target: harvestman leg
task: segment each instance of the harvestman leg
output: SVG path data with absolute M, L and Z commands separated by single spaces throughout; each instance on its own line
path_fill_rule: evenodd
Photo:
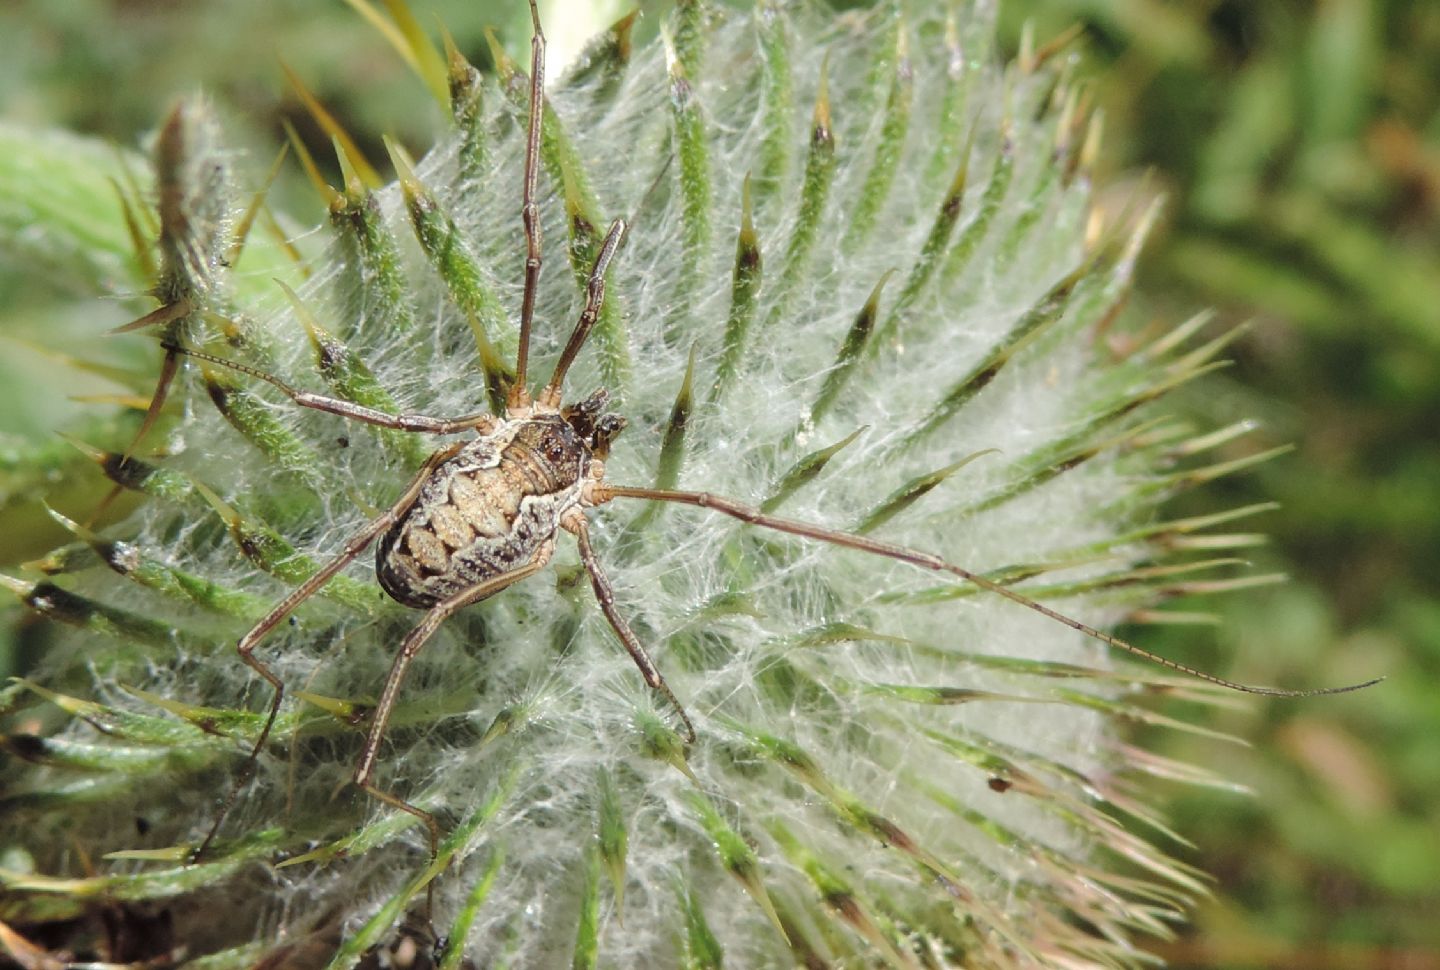
M 538 156 L 542 130 L 544 101 L 543 94 L 546 43 L 535 0 L 530 0 L 532 23 L 531 89 L 524 172 L 522 217 L 526 242 L 526 257 L 515 381 L 508 396 L 507 406 L 520 409 L 530 403 L 527 379 L 529 346 L 538 280 L 543 260 L 541 223 L 535 198 L 538 174 Z M 594 324 L 604 299 L 604 276 L 626 228 L 624 221 L 617 219 L 610 227 L 589 278 L 585 308 L 562 354 L 553 376 L 540 396 L 541 403 L 554 407 L 559 405 L 564 377 Z
M 556 365 L 554 372 L 539 398 L 539 403 L 556 408 L 561 404 L 562 386 L 567 372 L 586 340 L 598 317 L 605 295 L 605 277 L 609 264 L 623 237 L 627 227 L 623 219 L 615 219 L 609 229 L 588 279 L 586 302 L 581 314 Z
M 523 185 L 522 219 L 526 243 L 526 256 L 515 380 L 506 403 L 512 410 L 531 404 L 527 382 L 529 345 L 539 276 L 543 262 L 542 229 L 535 199 L 538 175 L 538 159 L 543 123 L 544 97 L 543 93 L 546 41 L 535 0 L 529 0 L 532 23 L 531 60 L 531 84 Z M 553 375 L 540 397 L 541 403 L 553 407 L 559 406 L 564 376 L 584 342 L 597 317 L 604 298 L 604 275 L 626 228 L 624 221 L 617 219 L 610 227 L 589 278 L 586 306 L 564 350 Z
M 524 174 L 522 216 L 527 247 L 515 381 L 509 393 L 507 403 L 512 408 L 521 408 L 530 403 L 527 381 L 528 351 L 538 280 L 542 265 L 542 231 L 536 202 L 537 162 L 542 125 L 545 41 L 535 0 L 530 0 L 532 23 L 531 85 Z
M 192 861 L 198 862 L 214 840 L 222 823 L 248 779 L 272 729 L 283 699 L 284 687 L 279 677 L 253 655 L 257 644 L 301 603 L 315 593 L 341 569 L 357 558 L 374 539 L 395 523 L 415 499 L 435 468 L 458 452 L 465 445 L 462 440 L 430 456 L 399 498 L 391 507 L 348 541 L 342 551 L 281 601 L 237 642 L 236 650 L 242 660 L 271 685 L 275 692 L 266 721 L 237 780 L 205 838 L 192 855 Z
M 380 745 L 402 682 L 410 663 L 445 620 L 464 607 L 491 596 L 537 572 L 547 564 L 553 553 L 553 542 L 548 542 L 539 549 L 529 563 L 457 593 L 433 606 L 405 638 L 384 683 L 381 695 L 371 715 L 371 724 L 353 778 L 355 784 L 371 796 L 415 816 L 428 827 L 432 862 L 438 855 L 440 829 L 433 815 L 374 785 L 372 780 Z
M 588 532 L 588 523 L 583 514 L 578 513 L 562 522 L 563 527 L 575 534 L 581 558 L 591 579 L 594 592 L 602 611 L 641 672 L 648 686 L 664 695 L 674 707 L 684 724 L 686 744 L 694 744 L 697 736 L 693 725 L 685 710 L 662 676 L 625 620 L 616 609 L 612 588 L 593 551 Z
M 767 515 L 758 509 L 725 497 L 703 492 L 682 491 L 612 485 L 602 482 L 595 487 L 592 502 L 597 505 L 618 497 L 636 498 L 690 505 L 713 510 L 751 524 L 904 562 L 923 568 L 950 573 L 980 588 L 1010 600 L 1110 646 L 1125 651 L 1159 665 L 1223 687 L 1247 693 L 1285 697 L 1300 697 L 1344 693 L 1375 685 L 1384 677 L 1342 687 L 1296 690 L 1251 686 L 1226 680 L 1157 655 L 1066 616 L 1001 584 L 952 564 L 932 554 L 799 521 Z
M 236 361 L 167 343 L 163 345 L 167 350 L 234 370 L 270 384 L 278 389 L 297 405 L 356 420 L 373 425 L 410 432 L 448 435 L 474 429 L 481 434 L 489 433 L 495 426 L 495 418 L 487 412 L 479 412 L 452 419 L 439 418 L 420 414 L 393 414 L 339 399 L 328 397 L 297 389 L 274 376 L 258 369 Z

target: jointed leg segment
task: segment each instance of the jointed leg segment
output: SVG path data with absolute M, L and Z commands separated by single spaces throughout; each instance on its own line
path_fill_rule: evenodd
M 528 351 L 538 280 L 542 265 L 542 231 L 535 199 L 537 179 L 537 161 L 542 127 L 545 41 L 535 0 L 530 1 L 533 28 L 531 64 L 531 86 L 524 175 L 522 214 L 527 248 L 515 382 L 509 393 L 508 405 L 514 409 L 530 404 L 527 380 Z
M 444 621 L 464 607 L 484 599 L 535 573 L 549 561 L 553 552 L 553 543 L 547 543 L 538 550 L 534 558 L 525 565 L 458 593 L 432 607 L 405 638 L 388 674 L 379 699 L 371 715 L 371 722 L 364 746 L 354 774 L 354 783 L 369 795 L 419 818 L 427 826 L 432 859 L 438 855 L 439 827 L 433 815 L 374 785 L 373 779 L 376 760 L 401 684 L 411 662 Z
M 340 399 L 332 398 L 297 389 L 274 376 L 258 369 L 239 362 L 172 344 L 163 344 L 168 351 L 223 366 L 263 381 L 277 388 L 297 405 L 349 418 L 373 425 L 411 432 L 447 435 L 472 430 L 484 433 L 494 428 L 494 418 L 489 413 L 479 412 L 452 419 L 439 418 L 417 414 L 395 415 Z
M 465 443 L 457 443 L 431 456 L 392 506 L 349 540 L 343 550 L 287 596 L 238 641 L 236 649 L 241 659 L 272 686 L 275 692 L 266 720 L 246 762 L 209 831 L 192 857 L 196 862 L 201 859 L 215 838 L 222 823 L 247 780 L 271 732 L 283 699 L 284 687 L 281 679 L 254 655 L 254 650 L 265 636 L 277 626 L 299 605 L 320 589 L 339 571 L 359 556 L 372 541 L 396 522 L 415 499 L 435 468 L 458 452 Z
M 627 223 L 617 218 L 611 225 L 603 242 L 588 280 L 586 302 L 579 319 L 566 344 L 552 376 L 540 396 L 540 402 L 552 407 L 558 407 L 561 401 L 562 387 L 567 372 L 587 338 L 598 317 L 605 296 L 605 276 L 609 264 L 625 233 Z
M 1295 697 L 1344 693 L 1377 684 L 1379 679 L 1336 688 L 1293 690 L 1245 685 L 1215 676 L 1157 655 L 1066 616 L 1006 586 L 948 562 L 938 556 L 909 548 L 804 522 L 773 516 L 737 501 L 710 493 L 621 486 L 602 483 L 595 488 L 595 503 L 600 504 L 620 496 L 690 505 L 713 510 L 748 523 L 908 563 L 923 568 L 949 573 L 980 588 L 1005 598 L 1108 645 L 1162 666 L 1232 690 L 1270 696 Z
M 602 611 L 640 670 L 648 686 L 664 695 L 677 711 L 684 725 L 686 743 L 693 744 L 697 737 L 694 727 L 683 706 L 676 697 L 615 605 L 613 592 L 608 579 L 595 556 L 588 534 L 588 524 L 583 514 L 578 513 L 562 523 L 565 528 L 575 534 L 581 558 L 591 579 L 594 592 Z

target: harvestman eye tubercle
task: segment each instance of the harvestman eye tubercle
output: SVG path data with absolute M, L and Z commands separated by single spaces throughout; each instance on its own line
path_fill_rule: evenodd
M 606 482 L 604 462 L 626 419 L 606 410 L 609 398 L 603 389 L 567 406 L 562 399 L 565 378 L 599 316 L 605 297 L 605 274 L 625 238 L 626 222 L 618 219 L 610 226 L 588 278 L 584 307 L 545 386 L 532 398 L 527 380 L 528 350 L 542 260 L 542 238 L 536 194 L 543 104 L 545 40 L 534 0 L 530 0 L 533 34 L 522 210 L 526 252 L 515 377 L 507 393 L 503 417 L 481 412 L 454 418 L 389 413 L 300 390 L 256 368 L 167 342 L 167 351 L 234 369 L 276 387 L 295 404 L 385 428 L 436 435 L 475 434 L 432 453 L 391 506 L 345 543 L 340 552 L 268 612 L 236 645 L 238 656 L 275 690 L 265 722 L 229 794 L 192 859 L 203 859 L 267 743 L 285 695 L 282 679 L 254 654 L 259 643 L 301 604 L 375 542 L 378 584 L 397 602 L 425 613 L 403 640 L 374 707 L 352 781 L 369 795 L 418 818 L 427 826 L 432 858 L 437 855 L 441 830 L 435 816 L 374 784 L 378 753 L 407 670 L 423 646 L 451 615 L 539 572 L 551 560 L 560 531 L 572 533 L 601 610 L 648 685 L 672 705 L 687 744 L 697 741 L 695 725 L 620 611 L 590 538 L 587 511 L 617 499 L 639 499 L 695 506 L 759 526 L 949 574 L 1115 648 L 1213 684 L 1248 693 L 1292 697 L 1340 693 L 1371 686 L 1376 680 L 1344 687 L 1295 691 L 1238 684 L 1166 659 L 1064 615 L 1004 585 L 925 552 L 797 520 L 778 517 L 729 498 L 704 492 L 625 486 Z

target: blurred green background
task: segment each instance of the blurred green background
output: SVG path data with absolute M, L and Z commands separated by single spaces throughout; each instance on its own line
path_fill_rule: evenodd
M 1143 632 L 1148 647 L 1249 683 L 1339 684 L 1383 673 L 1390 679 L 1376 689 L 1340 698 L 1244 704 L 1194 715 L 1252 742 L 1248 750 L 1167 735 L 1153 740 L 1169 752 L 1213 767 L 1256 791 L 1252 800 L 1178 790 L 1171 805 L 1175 823 L 1198 847 L 1192 856 L 1217 877 L 1216 894 L 1179 942 L 1156 948 L 1178 967 L 1440 967 L 1440 524 L 1440 4 L 1336 0 L 1256 3 L 1053 0 L 1001 5 L 1012 39 L 1028 18 L 1041 39 L 1083 23 L 1079 48 L 1106 119 L 1106 181 L 1120 186 L 1145 174 L 1169 199 L 1167 223 L 1147 251 L 1135 313 L 1173 321 L 1199 305 L 1217 308 L 1222 322 L 1254 321 L 1229 371 L 1188 392 L 1182 404 L 1215 425 L 1252 417 L 1262 424 L 1235 455 L 1289 443 L 1295 451 L 1184 497 L 1185 509 L 1196 511 L 1274 500 L 1282 507 L 1244 524 L 1268 532 L 1273 541 L 1253 554 L 1256 572 L 1287 572 L 1290 582 L 1205 602 L 1224 616 L 1220 628 Z
M 1185 497 L 1187 513 L 1274 500 L 1282 507 L 1243 524 L 1272 536 L 1254 555 L 1256 573 L 1287 572 L 1290 581 L 1195 606 L 1221 612 L 1220 625 L 1134 630 L 1150 649 L 1245 682 L 1321 686 L 1387 675 L 1384 685 L 1353 696 L 1303 701 L 1255 701 L 1180 713 L 1250 740 L 1248 748 L 1168 733 L 1144 741 L 1254 789 L 1253 799 L 1178 788 L 1168 793 L 1176 827 L 1196 843 L 1182 854 L 1216 876 L 1216 892 L 1176 941 L 1154 946 L 1175 967 L 1440 968 L 1440 470 L 1440 4 L 1330 0 L 1264 2 L 1047 0 L 1003 5 L 1003 46 L 1013 53 L 1027 21 L 1042 41 L 1081 24 L 1073 44 L 1105 115 L 1104 192 L 1164 192 L 1168 217 L 1148 250 L 1132 317 L 1171 323 L 1209 305 L 1221 324 L 1255 321 L 1233 353 L 1235 366 L 1171 403 L 1211 426 L 1252 418 L 1260 425 L 1229 454 L 1235 458 L 1289 442 L 1295 451 Z M 0 7 L 0 118 L 99 135 L 134 150 L 174 96 L 202 88 L 214 98 L 248 169 L 264 170 L 287 118 L 328 158 L 330 154 L 280 74 L 283 57 L 378 158 L 382 130 L 421 151 L 441 124 L 440 113 L 392 51 L 340 0 L 219 0 L 188 4 L 135 0 L 11 0 Z M 0 263 L 0 562 L 4 571 L 64 540 L 43 515 L 39 497 L 83 507 L 99 495 L 56 495 L 11 475 L 10 454 L 65 422 L 88 379 L 26 346 L 40 335 L 140 368 L 149 349 L 134 340 L 98 343 L 98 333 L 150 309 L 151 301 L 122 289 L 103 293 L 60 268 Z M 523 38 L 523 3 L 415 0 L 426 25 L 442 20 L 479 64 L 485 23 Z M 585 17 L 544 4 L 554 64 L 583 42 L 584 31 L 629 9 L 618 2 L 583 4 Z M 4 602 L 0 670 L 14 670 L 37 630 Z M 297 176 L 276 187 L 279 208 L 319 221 L 321 203 Z

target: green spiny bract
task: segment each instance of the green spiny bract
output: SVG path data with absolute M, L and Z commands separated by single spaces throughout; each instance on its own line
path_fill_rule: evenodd
M 4 578 L 29 608 L 66 625 L 34 678 L 3 695 L 12 722 L 56 703 L 73 718 L 61 732 L 9 739 L 33 766 L 12 771 L 3 806 L 36 873 L 5 869 L 7 922 L 29 924 L 79 915 L 102 899 L 172 906 L 187 953 L 238 966 L 313 935 L 340 966 L 389 941 L 431 877 L 449 965 L 718 965 L 1068 966 L 1137 964 L 1132 937 L 1162 934 L 1201 886 L 1192 872 L 1124 825 L 1152 819 L 1131 794 L 1139 776 L 1200 774 L 1122 746 L 1116 721 L 1158 718 L 1134 703 L 1147 689 L 1190 690 L 1186 681 L 1111 671 L 1102 645 L 1000 598 L 901 564 L 743 526 L 700 510 L 617 501 L 591 514 L 596 545 L 627 615 L 697 724 L 699 741 L 688 749 L 599 614 L 568 538 L 548 570 L 449 621 L 411 669 L 381 759 L 380 785 L 438 815 L 449 835 L 432 869 L 416 821 L 349 788 L 366 712 L 415 613 L 384 599 L 362 558 L 263 642 L 259 652 L 292 690 L 273 737 L 207 860 L 186 865 L 259 729 L 268 691 L 230 649 L 239 634 L 394 498 L 425 453 L 414 438 L 295 408 L 267 386 L 229 369 L 190 362 L 156 431 L 127 459 L 123 439 L 86 451 L 116 484 L 147 496 L 140 510 L 100 535 L 71 522 L 78 541 L 43 561 L 52 576 Z M 1156 522 L 1156 503 L 1203 478 L 1186 430 L 1141 407 L 1206 368 L 1220 344 L 1184 347 L 1197 322 L 1123 357 L 1104 338 L 1127 292 L 1142 227 L 1112 231 L 1091 207 L 1085 152 L 1089 127 L 1068 75 L 1036 61 L 995 67 L 986 5 L 918 20 L 890 8 L 838 17 L 770 2 L 748 15 L 689 3 L 655 45 L 602 44 L 550 88 L 540 162 L 545 253 L 531 369 L 542 380 L 576 317 L 604 225 L 625 216 L 632 228 L 611 270 L 604 315 L 568 382 L 567 401 L 605 385 L 630 423 L 606 467 L 612 482 L 705 489 L 780 513 L 931 550 L 1099 626 L 1227 562 L 1171 559 L 1208 521 Z M 452 60 L 455 128 L 414 169 L 397 149 L 398 182 L 372 191 L 358 175 L 330 194 L 332 246 L 287 271 L 296 293 L 267 292 L 215 239 L 241 212 L 202 105 L 179 108 L 155 150 L 164 242 L 152 292 L 187 304 L 165 332 L 307 388 L 379 407 L 450 416 L 498 405 L 514 360 L 524 250 L 520 200 L 527 81 L 503 56 L 493 77 Z

